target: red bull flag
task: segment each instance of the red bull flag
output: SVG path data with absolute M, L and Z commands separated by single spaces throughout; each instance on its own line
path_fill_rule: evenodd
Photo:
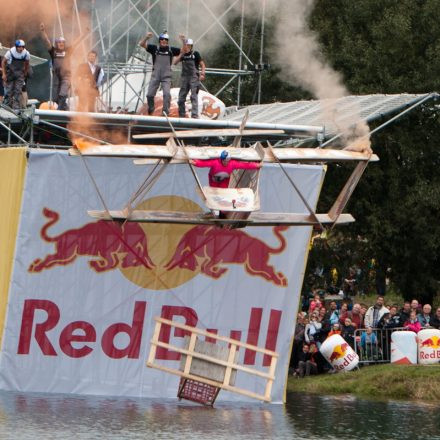
M 0 357 L 0 388 L 8 390 L 168 398 L 177 396 L 178 377 L 145 367 L 154 327 L 153 317 L 160 316 L 275 351 L 280 354 L 272 395 L 273 402 L 283 401 L 290 350 L 311 231 L 310 227 L 268 227 L 225 230 L 208 226 L 105 222 L 89 218 L 86 210 L 103 208 L 80 159 L 64 152 L 32 150 L 28 160 L 12 275 L 7 300 L 7 318 L 3 334 L 3 347 Z M 148 173 L 148 167 L 136 167 L 131 160 L 108 158 L 88 158 L 87 162 L 109 209 L 121 209 Z M 185 165 L 170 165 L 138 208 L 149 210 L 205 211 L 203 204 L 197 193 L 194 178 Z M 266 166 L 262 171 L 260 185 L 261 206 L 265 212 L 308 212 L 277 166 Z M 306 165 L 288 165 L 287 170 L 312 207 L 316 205 L 323 175 L 323 167 Z M 270 360 L 254 351 L 239 349 L 239 362 L 265 372 Z M 180 358 L 178 353 L 159 346 L 155 362 L 174 369 L 179 367 Z M 185 332 L 167 330 L 161 332 L 160 341 L 182 346 Z M 237 373 L 236 385 L 259 393 L 263 385 Z M 246 400 L 244 396 L 221 392 L 220 400 Z M 197 171 L 203 183 L 207 184 L 207 172 Z

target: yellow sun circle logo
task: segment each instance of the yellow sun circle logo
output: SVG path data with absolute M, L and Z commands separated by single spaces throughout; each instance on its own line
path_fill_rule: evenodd
M 168 270 L 166 266 L 173 256 L 177 246 L 184 234 L 195 226 L 189 225 L 184 225 L 149 223 L 139 223 L 145 234 L 148 250 L 148 255 L 154 264 L 154 268 L 150 269 L 142 265 L 134 267 L 120 268 L 121 272 L 128 280 L 141 287 L 153 290 L 168 290 L 179 286 L 185 283 L 197 275 L 199 271 L 193 271 L 176 267 Z M 157 196 L 146 200 L 136 206 L 135 210 L 165 211 L 202 212 L 201 208 L 198 204 L 187 198 L 175 196 Z

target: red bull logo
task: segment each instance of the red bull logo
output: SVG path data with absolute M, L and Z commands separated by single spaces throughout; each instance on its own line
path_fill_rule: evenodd
M 89 262 L 89 266 L 97 272 L 104 272 L 120 267 L 136 267 L 141 266 L 148 270 L 153 269 L 154 265 L 148 254 L 147 238 L 138 223 L 129 222 L 122 224 L 115 222 L 100 221 L 88 223 L 77 229 L 71 229 L 55 236 L 48 236 L 48 229 L 59 221 L 59 214 L 45 207 L 42 214 L 49 219 L 41 230 L 41 237 L 46 241 L 55 245 L 55 251 L 41 259 L 37 258 L 29 265 L 28 272 L 40 272 L 58 265 L 66 265 L 74 262 L 77 257 L 82 256 L 94 257 Z
M 420 346 L 423 347 L 427 347 L 431 348 L 436 349 L 440 348 L 440 337 L 435 336 L 431 336 L 433 337 L 421 341 Z
M 274 248 L 270 247 L 262 241 L 238 229 L 229 230 L 221 229 L 211 226 L 196 226 L 186 233 L 179 242 L 172 258 L 165 266 L 169 270 L 177 267 L 192 271 L 198 271 L 214 279 L 218 279 L 228 271 L 226 265 L 235 264 L 243 265 L 247 273 L 253 276 L 258 276 L 279 286 L 287 286 L 287 280 L 283 273 L 277 271 L 267 262 L 272 254 L 282 253 L 286 246 L 286 241 L 280 232 L 287 227 L 275 227 L 274 232 L 280 242 L 279 246 Z
M 344 357 L 346 352 L 347 352 L 348 347 L 348 343 L 344 343 L 342 344 L 336 345 L 333 349 L 333 351 L 329 359 L 331 363 L 332 362 L 339 359 L 340 359 Z
M 237 229 L 230 230 L 207 226 L 175 225 L 168 224 L 158 225 L 130 222 L 123 223 L 103 221 L 90 222 L 78 228 L 69 229 L 59 234 L 50 234 L 48 230 L 61 220 L 58 213 L 45 207 L 42 214 L 48 219 L 40 231 L 41 239 L 54 245 L 54 251 L 41 258 L 34 259 L 27 270 L 32 273 L 38 273 L 55 267 L 73 264 L 78 257 L 89 257 L 88 263 L 91 269 L 98 273 L 119 269 L 125 277 L 137 285 L 154 290 L 168 290 L 183 284 L 199 274 L 218 280 L 227 273 L 231 265 L 241 265 L 248 275 L 258 277 L 281 287 L 285 287 L 289 284 L 286 276 L 269 262 L 271 256 L 282 253 L 286 247 L 286 240 L 281 232 L 288 228 L 279 226 L 272 229 L 279 244 L 273 248 L 260 239 Z M 181 197 L 161 196 L 147 200 L 138 209 L 156 210 L 201 211 L 200 207 L 190 200 Z
M 440 361 L 440 337 L 435 335 L 428 338 L 419 341 L 419 356 L 420 360 L 426 361 L 425 363 L 434 363 Z

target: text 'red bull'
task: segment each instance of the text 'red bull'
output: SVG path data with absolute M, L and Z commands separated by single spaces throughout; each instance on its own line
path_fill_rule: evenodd
M 143 266 L 147 269 L 153 269 L 154 265 L 148 254 L 147 240 L 144 232 L 138 223 L 130 222 L 120 223 L 101 220 L 88 223 L 79 228 L 67 230 L 57 236 L 50 237 L 46 231 L 59 220 L 59 214 L 45 207 L 42 212 L 49 220 L 41 230 L 41 237 L 46 241 L 54 244 L 55 251 L 41 259 L 35 259 L 28 268 L 28 272 L 40 272 L 58 265 L 66 265 L 71 263 L 79 256 L 96 257 L 89 261 L 89 266 L 97 272 L 103 272 L 120 267 L 124 268 L 129 267 Z
M 94 345 L 98 339 L 96 328 L 92 323 L 82 320 L 70 322 L 62 329 L 57 328 L 62 315 L 58 306 L 52 301 L 39 299 L 29 299 L 24 301 L 22 318 L 17 353 L 21 355 L 29 355 L 32 346 L 36 343 L 44 356 L 56 356 L 60 354 L 55 345 L 67 356 L 74 358 L 81 358 L 89 355 L 96 349 Z M 100 345 L 103 353 L 110 358 L 115 359 L 127 358 L 132 359 L 139 359 L 144 329 L 144 322 L 147 306 L 146 301 L 135 301 L 131 324 L 120 322 L 112 324 L 105 329 L 100 337 Z M 183 317 L 186 325 L 195 327 L 198 322 L 198 316 L 192 308 L 179 306 L 163 305 L 160 317 L 171 320 L 177 316 Z M 258 345 L 260 337 L 263 308 L 251 308 L 246 343 L 253 345 Z M 282 312 L 271 309 L 270 313 L 265 345 L 266 349 L 275 351 Z M 180 361 L 180 354 L 158 346 L 155 359 L 171 360 Z M 118 348 L 114 343 L 116 336 L 121 333 L 126 333 L 130 342 L 123 348 Z M 170 343 L 171 333 L 171 326 L 162 326 L 162 331 L 158 340 L 165 343 Z M 247 349 L 244 354 L 244 364 L 255 365 L 256 355 L 255 351 Z M 243 333 L 239 330 L 230 330 L 230 338 L 240 341 Z M 187 333 L 181 329 L 175 328 L 173 337 L 183 338 Z M 36 313 L 43 311 L 46 315 L 44 320 L 36 322 Z M 270 366 L 270 356 L 263 356 L 263 366 Z M 50 332 L 56 329 L 60 330 L 58 340 Z M 212 328 L 207 331 L 216 334 L 218 330 Z
M 273 227 L 274 232 L 281 244 L 273 249 L 261 240 L 238 229 L 222 229 L 212 226 L 196 226 L 185 233 L 178 244 L 175 253 L 165 267 L 170 271 L 176 267 L 193 271 L 198 271 L 217 280 L 229 270 L 224 265 L 237 264 L 243 265 L 248 274 L 261 277 L 279 286 L 287 287 L 288 281 L 283 272 L 276 272 L 273 266 L 268 262 L 271 255 L 282 253 L 286 246 L 286 240 L 280 232 L 288 228 L 284 226 Z
M 435 359 L 440 360 L 440 337 L 434 336 L 424 340 L 420 342 L 419 356 L 421 360 Z

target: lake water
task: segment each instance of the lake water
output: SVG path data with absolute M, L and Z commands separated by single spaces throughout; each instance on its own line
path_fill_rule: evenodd
M 440 406 L 397 402 L 376 402 L 344 397 L 326 397 L 291 394 L 287 405 L 249 404 L 232 404 L 218 403 L 213 409 L 175 400 L 162 401 L 147 399 L 109 398 L 39 394 L 28 394 L 0 391 L 0 439 L 77 439 L 217 439 L 221 440 L 244 439 L 320 439 L 363 439 L 393 439 L 404 440 L 427 439 L 431 440 L 440 439 Z

